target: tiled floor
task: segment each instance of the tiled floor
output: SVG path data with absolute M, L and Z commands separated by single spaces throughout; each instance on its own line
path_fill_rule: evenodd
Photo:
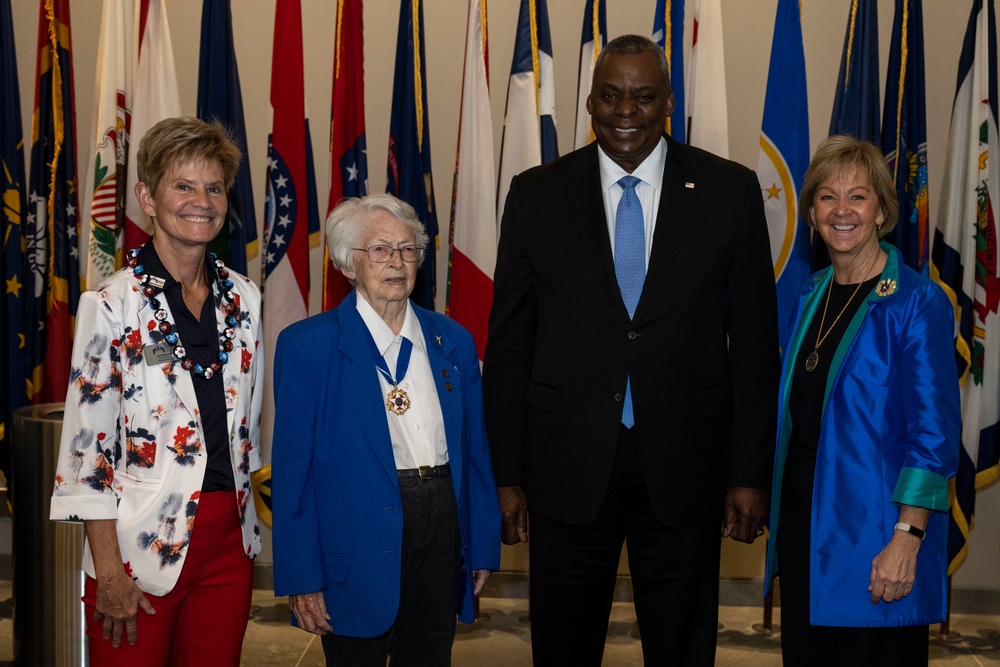
M 480 603 L 480 619 L 472 625 L 459 624 L 453 655 L 457 667 L 524 667 L 530 665 L 530 637 L 527 619 L 527 600 L 512 598 L 483 598 Z M 320 666 L 324 664 L 319 638 L 288 626 L 288 608 L 285 600 L 272 598 L 269 591 L 257 590 L 254 595 L 254 603 L 241 664 L 245 667 L 286 666 Z M 747 606 L 723 606 L 720 610 L 720 625 L 716 665 L 724 666 L 754 667 L 759 666 L 781 666 L 780 635 L 776 632 L 766 636 L 753 628 L 762 621 L 762 608 Z M 937 636 L 935 627 L 931 642 L 931 664 L 956 667 L 1000 665 L 1000 618 L 993 616 L 957 615 L 952 617 L 952 630 L 961 636 L 947 643 Z M 626 666 L 643 664 L 633 608 L 630 603 L 615 603 L 606 645 L 604 665 Z M 780 625 L 779 612 L 775 610 L 775 621 Z
M 519 598 L 482 598 L 480 606 L 480 619 L 472 625 L 460 624 L 454 650 L 454 664 L 459 667 L 522 667 L 530 665 L 530 645 L 527 618 L 527 600 Z M 324 662 L 319 638 L 288 626 L 289 611 L 285 599 L 275 599 L 270 591 L 256 590 L 241 663 L 245 667 L 281 667 L 322 666 Z M 780 665 L 780 633 L 765 635 L 753 629 L 761 620 L 761 608 L 750 606 L 722 606 L 716 665 L 747 667 Z M 1000 664 L 1000 616 L 954 615 L 951 627 L 959 636 L 951 641 L 942 641 L 934 627 L 931 642 L 931 664 L 936 666 L 969 667 Z M 605 666 L 641 665 L 642 661 L 632 604 L 615 602 L 605 652 Z M 12 664 L 11 582 L 0 580 L 0 667 Z M 775 620 L 780 630 L 780 613 L 776 609 Z

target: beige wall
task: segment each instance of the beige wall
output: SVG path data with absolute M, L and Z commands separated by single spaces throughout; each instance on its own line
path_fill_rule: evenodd
M 776 0 L 722 0 L 725 42 L 731 158 L 755 168 Z M 426 54 L 434 180 L 442 239 L 446 241 L 457 132 L 466 10 L 466 0 L 427 0 L 425 4 Z M 928 0 L 924 6 L 931 219 L 938 209 L 942 157 L 945 151 L 960 48 L 971 0 Z M 274 2 L 259 0 L 233 0 L 236 49 L 241 74 L 258 219 L 263 210 L 266 139 L 270 124 L 268 99 Z M 370 191 L 383 191 L 399 0 L 367 0 L 365 4 L 366 115 Z M 812 143 L 814 147 L 827 133 L 849 4 L 848 0 L 802 0 Z M 336 1 L 303 0 L 306 95 L 311 117 L 321 208 L 325 208 L 328 177 L 328 129 Z M 571 150 L 583 0 L 549 0 L 561 153 Z M 87 156 L 101 7 L 99 0 L 72 0 L 72 27 L 77 101 L 78 155 L 82 163 Z M 1000 588 L 1000 568 L 997 554 L 1000 531 L 1000 491 L 996 487 L 980 494 L 978 522 L 969 559 L 954 581 L 956 587 Z M 494 141 L 498 158 L 503 114 L 519 0 L 492 0 L 488 5 Z M 200 0 L 168 0 L 168 9 L 184 113 L 195 113 L 201 6 Z M 38 8 L 38 0 L 13 0 L 25 136 L 30 134 Z M 655 0 L 608 0 L 608 30 L 611 37 L 627 32 L 650 34 Z M 723 572 L 728 576 L 763 576 L 758 547 L 726 546 Z M 879 0 L 882 77 L 884 81 L 894 2 Z M 439 309 L 443 309 L 445 249 L 439 256 Z M 504 563 L 516 568 L 527 563 L 520 551 L 507 555 Z M 313 251 L 313 285 L 320 284 L 320 254 Z M 318 310 L 319 290 L 313 290 L 311 313 Z M 251 276 L 256 277 L 257 260 L 251 260 Z

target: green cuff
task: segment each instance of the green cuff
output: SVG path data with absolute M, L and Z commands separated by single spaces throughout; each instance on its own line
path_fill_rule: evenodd
M 942 512 L 948 510 L 948 479 L 938 474 L 920 469 L 907 467 L 902 469 L 892 499 L 895 504 L 925 508 L 930 510 Z

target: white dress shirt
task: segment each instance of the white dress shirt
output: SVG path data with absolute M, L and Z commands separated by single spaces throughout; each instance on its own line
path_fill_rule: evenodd
M 405 391 L 411 402 L 409 409 L 399 416 L 385 408 L 396 468 L 403 469 L 442 465 L 449 462 L 443 417 L 421 327 L 411 304 L 407 302 L 403 324 L 399 336 L 395 334 L 358 291 L 357 309 L 394 377 L 402 338 L 406 337 L 414 344 L 405 377 L 397 379 L 399 388 Z M 382 373 L 378 372 L 373 361 L 372 372 L 378 375 L 384 398 L 393 387 Z
M 656 218 L 660 200 L 667 144 L 662 136 L 651 154 L 630 174 L 642 181 L 636 185 L 635 190 L 643 211 L 645 239 L 645 263 L 648 270 Z M 615 241 L 615 219 L 618 205 L 624 191 L 617 183 L 621 178 L 629 174 L 615 162 L 598 146 L 598 151 L 603 200 L 613 256 Z

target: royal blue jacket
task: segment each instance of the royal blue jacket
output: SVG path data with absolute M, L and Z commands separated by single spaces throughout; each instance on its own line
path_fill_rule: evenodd
M 356 308 L 356 292 L 352 292 L 337 308 L 292 324 L 279 335 L 275 359 L 276 410 L 272 451 L 273 538 L 275 595 L 322 592 L 335 634 L 373 638 L 385 633 L 396 619 L 399 604 L 403 515 L 384 399 L 372 357 L 366 326 Z M 473 570 L 500 568 L 500 513 L 484 425 L 480 368 L 472 335 L 447 317 L 413 305 L 424 336 L 441 407 L 462 537 L 462 559 L 456 612 L 462 621 L 474 621 Z
M 960 443 L 960 395 L 954 358 L 953 309 L 942 288 L 903 265 L 895 247 L 881 244 L 889 256 L 878 283 L 856 313 L 835 352 L 826 386 L 813 489 L 810 556 L 810 620 L 813 625 L 866 627 L 920 625 L 942 622 L 946 612 L 948 479 L 956 473 Z M 778 573 L 776 545 L 783 532 L 779 514 L 784 468 L 792 426 L 788 400 L 792 391 L 793 365 L 799 357 L 807 328 L 821 306 L 834 271 L 829 268 L 811 277 L 799 298 L 793 336 L 786 351 L 779 394 L 778 432 L 772 493 L 765 594 Z M 896 602 L 871 604 L 868 590 L 872 560 L 891 539 L 901 504 L 933 509 L 917 559 L 916 578 L 911 594 Z

